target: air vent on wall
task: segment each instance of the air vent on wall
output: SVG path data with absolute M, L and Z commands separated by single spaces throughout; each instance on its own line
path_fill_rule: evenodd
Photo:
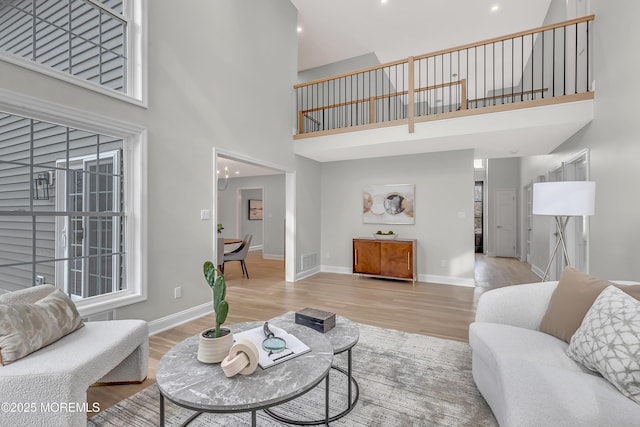
M 318 254 L 316 253 L 312 253 L 308 254 L 303 254 L 301 257 L 301 271 L 305 271 L 313 268 L 317 266 L 318 264 Z

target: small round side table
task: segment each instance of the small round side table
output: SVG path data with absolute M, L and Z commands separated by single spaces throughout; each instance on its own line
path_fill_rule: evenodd
M 347 369 L 332 364 L 331 368 L 347 376 L 348 380 L 347 401 L 347 408 L 335 415 L 329 417 L 329 422 L 333 422 L 347 415 L 355 406 L 359 398 L 359 386 L 352 374 L 352 350 L 359 341 L 359 329 L 356 323 L 344 317 L 336 315 L 336 323 L 334 328 L 324 334 L 331 344 L 335 355 L 347 352 Z M 279 414 L 274 411 L 275 407 L 263 410 L 273 418 L 279 421 L 295 425 L 318 425 L 325 424 L 325 419 L 319 420 L 293 420 L 285 417 Z M 295 312 L 288 312 L 280 316 L 273 318 L 271 322 L 277 326 L 283 325 L 288 323 L 295 322 Z

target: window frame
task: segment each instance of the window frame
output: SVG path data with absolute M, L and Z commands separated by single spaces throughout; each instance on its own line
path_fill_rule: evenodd
M 126 92 L 121 92 L 81 78 L 73 75 L 27 59 L 6 51 L 0 50 L 0 60 L 46 75 L 83 88 L 146 108 L 148 107 L 147 98 L 147 9 L 147 0 L 130 0 L 125 3 L 124 13 L 127 24 L 127 66 L 126 74 L 127 88 Z M 92 0 L 85 0 L 105 10 L 104 6 Z
M 71 230 L 70 222 L 71 216 L 58 216 L 56 219 L 55 234 L 58 238 L 55 247 L 55 259 L 66 259 L 60 262 L 61 268 L 56 268 L 56 284 L 64 283 L 63 291 L 76 300 L 88 298 L 93 298 L 93 296 L 84 296 L 84 291 L 88 289 L 88 277 L 89 273 L 88 258 L 84 258 L 89 251 L 87 247 L 89 240 L 85 238 L 82 245 L 83 256 L 82 267 L 83 271 L 82 278 L 83 295 L 73 294 L 69 282 L 69 262 L 71 247 L 63 244 L 62 238 L 64 229 Z M 113 206 L 120 206 L 120 184 L 116 176 L 120 174 L 120 150 L 112 150 L 100 154 L 100 161 L 110 159 L 114 168 L 112 180 L 114 185 L 113 198 Z M 57 169 L 56 183 L 60 183 L 56 187 L 56 211 L 66 211 L 67 195 L 67 186 L 64 171 Z M 95 162 L 98 157 L 94 155 L 69 158 L 69 169 L 76 169 L 78 165 L 85 172 L 88 164 Z M 118 236 L 122 233 L 119 216 L 115 215 L 111 217 L 112 226 L 111 237 L 113 242 L 118 242 Z M 119 292 L 115 288 L 116 281 L 121 265 L 119 258 L 112 260 L 111 277 L 113 289 L 109 293 Z M 86 193 L 90 191 L 86 186 L 86 179 L 83 184 L 83 206 L 88 202 Z M 66 167 L 66 159 L 58 159 L 56 163 L 56 168 Z M 111 252 L 117 252 L 120 245 L 111 247 Z M 70 242 L 69 236 L 65 236 L 64 241 Z M 83 207 L 82 211 L 88 211 L 87 207 Z M 86 222 L 89 217 L 83 217 Z M 90 228 L 85 225 L 85 229 Z
M 125 279 L 128 289 L 97 296 L 76 301 L 76 305 L 81 316 L 85 317 L 147 300 L 147 255 L 146 251 L 147 231 L 147 131 L 145 127 L 47 101 L 3 89 L 0 89 L 0 110 L 4 112 L 99 134 L 109 135 L 123 140 L 124 210 L 126 225 L 125 243 L 126 253 L 124 261 L 126 265 Z

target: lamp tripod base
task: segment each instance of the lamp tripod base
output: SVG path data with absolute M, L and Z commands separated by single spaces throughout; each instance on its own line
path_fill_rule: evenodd
M 542 283 L 546 280 L 551 266 L 556 255 L 559 247 L 562 243 L 562 247 L 564 256 L 565 266 L 570 265 L 570 263 L 565 241 L 565 231 L 567 224 L 569 220 L 569 216 L 554 216 L 556 225 L 558 238 L 555 245 L 554 249 L 542 278 Z

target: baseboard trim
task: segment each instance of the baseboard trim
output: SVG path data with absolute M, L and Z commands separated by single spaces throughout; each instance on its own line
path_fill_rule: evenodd
M 264 252 L 262 257 L 263 259 L 276 260 L 285 260 L 284 255 L 280 254 L 266 254 Z
M 540 278 L 542 279 L 542 277 L 544 274 L 544 270 L 534 265 L 531 265 L 531 271 L 535 274 Z
M 422 282 L 426 282 L 430 283 L 456 286 L 469 287 L 476 287 L 475 279 L 462 278 L 450 276 L 431 275 L 427 274 L 428 275 L 419 275 L 418 280 Z
M 321 267 L 321 271 L 324 272 L 330 273 L 347 274 L 353 274 L 352 269 L 347 267 L 330 266 L 326 265 L 322 265 Z
M 320 272 L 321 272 L 321 268 L 318 266 L 314 267 L 314 268 L 297 273 L 295 279 L 296 281 L 304 279 L 312 276 Z
M 475 280 L 463 278 L 448 276 L 418 274 L 418 281 L 439 284 L 469 287 L 475 287 Z M 320 267 L 322 272 L 344 274 L 353 274 L 352 269 L 347 267 L 333 266 L 324 265 Z
M 190 321 L 208 314 L 213 313 L 212 305 L 209 301 L 209 303 L 202 304 L 152 321 L 148 322 L 149 328 L 149 336 L 154 335 Z

